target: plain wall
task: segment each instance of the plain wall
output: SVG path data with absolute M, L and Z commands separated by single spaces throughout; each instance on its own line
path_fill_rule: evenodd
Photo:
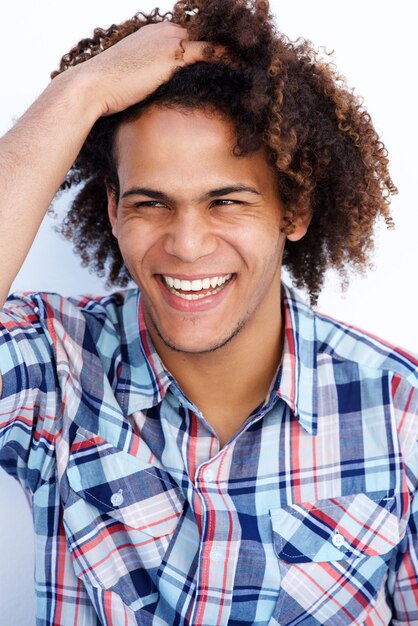
M 292 38 L 303 36 L 335 53 L 337 66 L 362 96 L 389 151 L 392 175 L 401 192 L 392 200 L 396 229 L 388 232 L 382 224 L 377 228 L 375 263 L 376 269 L 365 277 L 354 278 L 348 291 L 342 295 L 334 276 L 329 278 L 318 306 L 319 310 L 364 328 L 392 342 L 418 352 L 416 271 L 418 264 L 418 216 L 415 187 L 417 160 L 415 152 L 417 142 L 415 84 L 415 20 L 412 15 L 413 3 L 394 3 L 388 0 L 353 0 L 348 4 L 340 4 L 326 0 L 305 0 L 280 2 L 270 2 L 280 28 Z M 56 68 L 61 55 L 96 26 L 104 27 L 129 17 L 138 10 L 148 10 L 158 2 L 124 0 L 120 3 L 76 0 L 66 5 L 50 0 L 37 3 L 23 1 L 3 4 L 1 9 L 0 64 L 1 71 L 0 134 L 6 131 L 47 84 L 50 71 Z M 33 537 L 29 507 L 21 489 L 0 470 L 1 505 L 0 510 L 0 626 L 34 626 L 33 559 Z M 29 255 L 13 285 L 13 290 L 51 290 L 65 294 L 105 292 L 103 280 L 99 280 L 80 267 L 78 258 L 73 255 L 70 244 L 53 233 L 54 220 L 46 217 Z M 64 197 L 56 205 L 57 213 L 62 214 L 68 201 Z M 163 10 L 171 7 L 165 0 L 158 3 Z

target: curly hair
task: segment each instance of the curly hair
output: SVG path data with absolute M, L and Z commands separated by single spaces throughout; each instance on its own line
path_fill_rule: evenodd
M 107 185 L 118 194 L 118 180 L 113 154 L 113 142 L 116 129 L 121 122 L 138 117 L 143 108 L 153 103 L 184 108 L 209 108 L 227 115 L 236 126 L 236 157 L 263 148 L 277 175 L 279 192 L 284 208 L 284 233 L 289 234 L 294 230 L 294 221 L 308 212 L 313 215 L 307 234 L 297 242 L 287 240 L 283 260 L 297 287 L 307 289 L 312 304 L 316 303 L 328 269 L 333 268 L 339 273 L 343 283 L 347 282 L 348 271 L 363 271 L 370 265 L 375 221 L 381 216 L 389 228 L 394 227 L 390 211 L 390 195 L 398 192 L 388 172 L 388 155 L 361 100 L 346 84 L 329 59 L 323 59 L 307 39 L 292 41 L 276 30 L 267 0 L 183 0 L 176 3 L 172 12 L 161 14 L 157 8 L 148 14 L 139 12 L 131 19 L 107 29 L 95 29 L 92 37 L 82 40 L 61 59 L 60 67 L 51 77 L 94 56 L 145 25 L 167 20 L 187 27 L 190 39 L 207 41 L 225 46 L 234 62 L 201 62 L 178 69 L 172 77 L 142 102 L 120 113 L 99 119 L 93 127 L 60 190 L 77 186 L 77 193 L 59 230 L 68 239 L 72 240 L 84 266 L 88 266 L 100 276 L 104 276 L 108 267 L 107 285 L 126 286 L 131 279 L 110 226 L 107 213 Z

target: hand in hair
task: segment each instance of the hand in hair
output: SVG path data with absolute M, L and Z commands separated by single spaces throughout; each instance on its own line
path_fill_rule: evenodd
M 97 52 L 101 53 L 75 67 L 70 68 L 72 73 L 88 77 L 89 84 L 94 85 L 94 94 L 98 99 L 102 115 L 117 113 L 142 100 L 170 78 L 174 71 L 179 67 L 207 59 L 214 47 L 206 42 L 189 40 L 188 31 L 180 25 L 168 22 L 161 22 L 154 24 L 148 24 L 101 52 L 99 43 Z

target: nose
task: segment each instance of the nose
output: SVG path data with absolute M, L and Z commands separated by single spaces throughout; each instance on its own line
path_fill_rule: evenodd
M 169 254 L 174 256 L 186 263 L 191 263 L 204 256 L 212 254 L 217 249 L 217 237 L 209 218 L 194 208 L 186 208 L 177 212 L 173 218 L 165 238 L 165 251 Z

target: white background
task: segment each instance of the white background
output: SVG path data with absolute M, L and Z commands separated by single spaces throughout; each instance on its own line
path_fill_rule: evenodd
M 326 0 L 304 0 L 281 2 L 270 2 L 280 29 L 292 38 L 302 36 L 312 40 L 315 45 L 334 50 L 337 66 L 361 95 L 389 151 L 392 175 L 401 192 L 393 199 L 393 212 L 396 224 L 396 231 L 387 231 L 384 225 L 378 228 L 374 271 L 363 278 L 354 278 L 347 294 L 341 294 L 334 277 L 330 277 L 319 303 L 319 310 L 362 327 L 390 341 L 418 352 L 416 269 L 418 265 L 418 216 L 415 188 L 417 173 L 417 157 L 416 101 L 412 93 L 416 88 L 415 21 L 412 15 L 412 3 L 389 0 L 352 0 L 349 4 Z M 67 4 L 50 0 L 36 2 L 3 2 L 0 11 L 0 75 L 2 96 L 0 100 L 0 134 L 4 133 L 46 86 L 50 72 L 57 67 L 61 55 L 96 26 L 106 27 L 131 16 L 137 11 L 153 8 L 156 2 L 147 0 L 124 0 L 120 2 L 74 0 Z M 0 471 L 0 626 L 34 626 L 33 563 L 33 542 L 29 510 L 22 492 L 12 480 Z M 84 292 L 104 293 L 104 283 L 81 268 L 68 243 L 53 232 L 54 221 L 47 216 L 26 261 L 14 283 L 13 290 L 53 290 L 67 295 Z M 55 208 L 62 214 L 66 202 L 64 197 Z M 165 0 L 158 2 L 161 9 L 169 9 L 171 4 Z

